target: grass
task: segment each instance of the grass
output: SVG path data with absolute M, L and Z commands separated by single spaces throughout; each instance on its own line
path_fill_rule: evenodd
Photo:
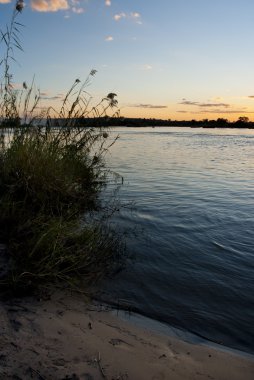
M 100 198 L 111 177 L 111 172 L 105 167 L 105 155 L 114 141 L 109 140 L 109 131 L 103 128 L 85 127 L 85 118 L 93 116 L 105 116 L 109 110 L 114 116 L 114 110 L 117 105 L 116 94 L 110 93 L 95 106 L 91 106 L 91 98 L 85 90 L 92 77 L 97 73 L 92 69 L 84 83 L 76 79 L 64 98 L 60 110 L 49 108 L 37 113 L 40 96 L 34 85 L 34 80 L 29 88 L 24 82 L 22 90 L 17 91 L 12 86 L 9 62 L 15 47 L 21 49 L 17 33 L 19 24 L 16 20 L 23 8 L 23 2 L 19 0 L 16 4 L 10 24 L 5 33 L 1 32 L 6 51 L 0 65 L 3 69 L 0 97 L 0 125 L 2 133 L 0 143 L 0 242 L 5 244 L 10 262 L 8 273 L 0 281 L 1 285 L 10 288 L 35 288 L 43 284 L 59 281 L 73 286 L 82 283 L 91 283 L 111 269 L 123 246 L 121 240 L 109 227 L 109 223 L 93 222 L 91 216 L 94 212 L 102 213 Z

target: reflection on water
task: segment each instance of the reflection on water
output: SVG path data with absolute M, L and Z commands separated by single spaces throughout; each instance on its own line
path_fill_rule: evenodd
M 121 198 L 128 201 L 133 200 L 137 206 L 134 211 L 123 210 L 116 220 L 118 226 L 138 228 L 139 233 L 135 237 L 131 236 L 127 241 L 130 252 L 134 254 L 135 259 L 128 262 L 126 269 L 104 284 L 104 296 L 107 301 L 124 298 L 143 314 L 199 334 L 208 338 L 239 349 L 254 352 L 254 336 L 250 333 L 254 318 L 254 249 L 253 242 L 254 220 L 254 130 L 168 128 L 118 128 L 113 131 L 120 134 L 120 138 L 111 150 L 109 161 L 112 168 L 124 176 L 125 184 L 121 191 Z

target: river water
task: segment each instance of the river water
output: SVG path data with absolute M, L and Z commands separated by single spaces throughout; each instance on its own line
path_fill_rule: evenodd
M 127 236 L 127 246 L 131 256 L 127 260 L 126 267 L 112 278 L 106 280 L 103 286 L 102 297 L 108 302 L 123 302 L 142 314 L 182 329 L 190 331 L 230 347 L 254 353 L 254 154 L 254 130 L 183 128 L 168 127 L 158 128 L 113 128 L 113 134 L 119 134 L 119 139 L 112 148 L 108 160 L 110 167 L 124 177 L 124 184 L 120 192 L 120 199 L 124 202 L 134 201 L 134 209 L 123 209 L 115 219 L 118 227 L 130 229 L 135 232 Z

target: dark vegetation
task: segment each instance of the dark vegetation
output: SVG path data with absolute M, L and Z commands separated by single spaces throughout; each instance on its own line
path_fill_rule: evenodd
M 151 118 L 148 119 L 144 118 L 136 118 L 116 117 L 112 118 L 107 116 L 100 118 L 87 118 L 82 121 L 83 125 L 90 126 L 104 126 L 108 127 L 112 126 L 137 127 L 148 127 L 150 126 L 155 127 L 162 126 L 168 127 L 172 126 L 181 127 L 214 128 L 254 128 L 254 122 L 249 121 L 248 117 L 242 116 L 238 120 L 234 122 L 230 122 L 226 119 L 222 118 L 218 118 L 217 120 L 212 120 L 204 119 L 199 121 L 194 119 L 190 121 L 182 120 L 172 120 L 170 119 L 166 120 Z
M 13 54 L 16 48 L 22 49 L 19 38 L 19 31 L 22 26 L 17 20 L 23 8 L 23 1 L 18 0 L 9 25 L 1 35 L 1 45 L 5 52 L 0 62 L 1 77 L 0 96 L 0 125 L 1 129 L 0 152 L 0 243 L 6 247 L 5 255 L 8 262 L 7 269 L 0 279 L 0 286 L 15 289 L 28 289 L 54 282 L 78 287 L 82 283 L 90 284 L 111 269 L 123 247 L 120 237 L 110 227 L 107 216 L 113 212 L 109 203 L 104 210 L 101 201 L 103 190 L 110 183 L 118 178 L 105 167 L 105 155 L 114 141 L 110 138 L 108 129 L 93 126 L 85 127 L 83 121 L 88 117 L 101 118 L 109 113 L 117 115 L 114 110 L 117 105 L 116 94 L 110 93 L 95 106 L 91 106 L 91 100 L 85 89 L 97 71 L 93 69 L 83 83 L 77 78 L 64 98 L 60 111 L 48 109 L 38 112 L 40 101 L 40 95 L 33 82 L 29 87 L 24 81 L 22 90 L 15 90 L 12 80 L 11 63 L 15 58 Z M 59 123 L 64 119 L 64 127 Z

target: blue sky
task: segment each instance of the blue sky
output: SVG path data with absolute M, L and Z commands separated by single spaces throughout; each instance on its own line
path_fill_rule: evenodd
M 135 117 L 160 117 L 166 119 L 198 119 L 223 117 L 233 120 L 245 115 L 254 120 L 254 28 L 253 24 L 254 0 L 95 0 L 32 0 L 26 2 L 24 9 L 18 20 L 23 24 L 21 40 L 24 52 L 15 52 L 19 65 L 13 65 L 14 79 L 16 83 L 29 82 L 35 73 L 36 82 L 44 96 L 50 98 L 65 93 L 76 78 L 84 79 L 91 69 L 99 70 L 88 90 L 97 100 L 110 92 L 117 93 L 122 115 Z M 9 20 L 14 3 L 7 0 L 0 0 L 0 24 L 2 28 Z M 49 98 L 48 103 L 57 101 Z

